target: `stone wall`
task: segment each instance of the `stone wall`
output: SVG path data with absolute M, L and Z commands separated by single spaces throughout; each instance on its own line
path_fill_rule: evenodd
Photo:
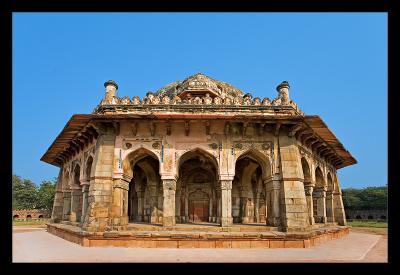
M 388 216 L 387 210 L 346 210 L 346 217 L 347 219 L 356 220 L 387 220 Z
M 51 212 L 50 210 L 42 209 L 24 209 L 20 210 L 13 210 L 12 213 L 13 220 L 28 220 L 47 219 L 51 217 Z

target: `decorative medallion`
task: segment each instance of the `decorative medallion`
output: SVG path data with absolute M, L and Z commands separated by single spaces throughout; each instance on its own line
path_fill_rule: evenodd
M 270 149 L 271 145 L 268 143 L 263 143 L 262 145 L 262 149 L 265 150 L 266 150 Z
M 240 149 L 244 148 L 242 147 L 244 146 L 240 143 L 236 143 L 238 144 L 235 144 L 235 148 Z
M 213 144 L 209 144 L 210 148 L 214 149 L 215 151 L 218 147 L 219 146 L 215 143 L 211 143 Z
M 132 145 L 131 143 L 127 143 L 125 144 L 127 149 L 129 149 L 133 146 Z
M 158 142 L 156 142 L 152 144 L 152 147 L 155 149 L 159 149 L 160 145 Z

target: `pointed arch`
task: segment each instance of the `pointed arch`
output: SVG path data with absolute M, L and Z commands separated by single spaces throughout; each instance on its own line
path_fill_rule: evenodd
M 311 183 L 311 171 L 310 166 L 308 162 L 305 157 L 302 157 L 301 159 L 302 171 L 303 169 L 304 184 L 308 184 Z
M 326 186 L 322 171 L 320 167 L 318 165 L 315 170 L 315 182 L 316 180 L 315 188 L 324 188 Z
M 90 155 L 87 159 L 85 165 L 85 177 L 87 181 L 90 181 L 91 174 L 93 163 L 93 157 Z
M 250 149 L 246 151 L 245 151 L 239 155 L 236 159 L 236 161 L 235 166 L 239 160 L 247 157 L 255 161 L 260 164 L 262 172 L 263 178 L 268 178 L 272 176 L 272 169 L 271 164 L 268 158 L 262 153 L 259 150 L 255 149 Z
M 330 191 L 334 191 L 334 186 L 332 177 L 330 172 L 328 172 L 327 177 L 327 190 Z
M 201 159 L 201 157 L 204 157 L 210 161 L 214 166 L 216 170 L 217 176 L 219 173 L 219 168 L 218 161 L 215 156 L 203 149 L 198 147 L 186 152 L 179 157 L 180 158 L 176 160 L 177 165 L 176 166 L 176 175 L 179 176 L 180 168 L 181 167 L 183 163 L 192 158 L 198 156 L 200 157 L 200 161 L 204 162 L 206 160 Z
M 159 164 L 160 161 L 157 155 L 153 152 L 145 148 L 141 147 L 141 148 L 135 150 L 131 152 L 127 155 L 123 161 L 123 173 L 130 176 L 131 178 L 133 175 L 133 168 L 137 162 L 138 163 L 141 160 L 147 157 L 151 157 L 156 160 Z

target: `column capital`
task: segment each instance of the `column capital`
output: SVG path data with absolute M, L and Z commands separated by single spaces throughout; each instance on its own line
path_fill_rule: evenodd
M 226 174 L 220 174 L 219 179 L 221 181 L 233 181 L 234 177 L 234 175 Z
M 126 190 L 129 190 L 129 183 L 122 179 L 114 179 L 113 184 L 113 188 L 118 188 Z
M 266 191 L 275 190 L 279 190 L 280 188 L 280 181 L 278 180 L 271 180 L 273 181 L 269 181 L 265 182 L 266 186 Z
M 221 190 L 231 190 L 232 188 L 232 180 L 220 180 L 220 186 L 219 186 Z
M 165 190 L 174 190 L 175 192 L 176 188 L 176 180 L 174 179 L 163 179 L 162 182 L 164 191 Z
M 90 181 L 86 179 L 82 180 L 80 180 L 80 184 L 82 187 L 86 185 L 89 185 L 90 183 Z
M 313 192 L 313 186 L 311 185 L 304 185 L 304 188 L 306 196 L 312 196 Z

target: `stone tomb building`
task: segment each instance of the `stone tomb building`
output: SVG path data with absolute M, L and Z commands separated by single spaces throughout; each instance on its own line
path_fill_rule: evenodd
M 229 84 L 198 73 L 182 81 L 176 81 L 154 92 L 148 92 L 144 98 L 125 96 L 121 98 L 117 96 L 118 85 L 113 81 L 106 81 L 104 98 L 91 114 L 74 114 L 41 160 L 60 167 L 51 222 L 73 225 L 85 232 L 125 231 L 133 223 L 169 227 L 181 224 L 203 224 L 227 227 L 238 225 L 259 224 L 283 232 L 312 230 L 317 225 L 346 225 L 346 220 L 337 170 L 357 162 L 318 116 L 305 115 L 289 97 L 289 83 L 285 81 L 277 86 L 277 98 L 254 98 Z

